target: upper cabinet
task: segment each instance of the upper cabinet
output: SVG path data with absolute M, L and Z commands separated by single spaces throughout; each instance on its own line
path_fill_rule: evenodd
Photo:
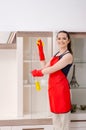
M 24 83 L 23 84 L 19 83 L 19 84 L 23 85 L 23 99 L 22 103 L 23 109 L 23 115 L 25 115 L 29 117 L 30 118 L 42 118 L 46 117 L 49 113 L 48 99 L 47 94 L 47 76 L 45 76 L 42 78 L 35 78 L 31 75 L 31 71 L 34 69 L 41 69 L 41 65 L 40 63 L 39 56 L 37 48 L 37 43 L 36 43 L 39 38 L 44 42 L 44 49 L 46 60 L 47 61 L 51 58 L 52 54 L 53 42 L 53 33 L 51 32 L 17 32 L 17 47 L 20 53 L 21 50 L 20 56 L 23 58 L 21 60 L 19 56 L 19 60 L 18 60 L 20 64 L 18 65 L 22 66 L 18 68 L 20 68 L 19 73 L 19 75 L 21 71 L 22 72 L 20 76 L 21 77 L 19 81 L 20 82 Z M 36 89 L 36 84 L 37 80 L 39 82 L 41 89 L 39 90 Z M 23 65 L 21 64 L 23 63 Z M 21 91 L 22 93 L 22 90 Z
M 73 103 L 72 108 L 73 106 L 72 110 L 74 116 L 74 114 L 74 113 L 79 114 L 73 117 L 73 119 L 78 119 L 76 120 L 80 119 L 81 120 L 86 119 L 85 116 L 86 118 L 86 99 L 85 101 L 86 97 L 86 33 L 84 32 L 80 33 L 82 32 L 71 32 L 70 35 L 71 37 L 72 47 L 74 59 L 73 65 L 70 71 L 70 75 L 69 76 L 71 89 L 72 95 L 72 105 Z

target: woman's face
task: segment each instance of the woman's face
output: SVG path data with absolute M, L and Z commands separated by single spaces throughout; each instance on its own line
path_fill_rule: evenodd
M 61 33 L 58 34 L 57 39 L 58 46 L 61 48 L 67 48 L 67 46 L 70 41 L 68 38 L 66 33 L 61 32 Z

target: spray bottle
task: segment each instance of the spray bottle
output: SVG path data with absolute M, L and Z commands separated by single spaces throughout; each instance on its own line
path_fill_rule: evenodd
M 41 89 L 40 83 L 37 78 L 36 76 L 35 81 L 35 86 L 37 91 L 40 91 Z

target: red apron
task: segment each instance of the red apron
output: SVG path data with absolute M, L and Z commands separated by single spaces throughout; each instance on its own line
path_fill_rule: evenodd
M 70 87 L 67 79 L 63 72 L 60 70 L 58 71 L 57 71 L 49 75 L 49 82 L 48 80 L 49 88 L 48 87 L 49 96 L 50 108 L 51 112 L 56 113 L 65 113 L 70 111 L 71 110 L 71 106 L 70 91 Z M 57 61 L 58 63 L 59 57 L 58 58 L 57 56 L 53 58 L 50 63 L 50 66 L 54 65 Z

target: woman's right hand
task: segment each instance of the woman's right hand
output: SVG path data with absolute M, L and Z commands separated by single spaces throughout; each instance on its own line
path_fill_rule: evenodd
M 32 70 L 32 72 L 31 72 L 33 77 L 40 77 L 44 75 L 42 72 L 42 70 L 38 70 L 34 69 L 36 70 Z

